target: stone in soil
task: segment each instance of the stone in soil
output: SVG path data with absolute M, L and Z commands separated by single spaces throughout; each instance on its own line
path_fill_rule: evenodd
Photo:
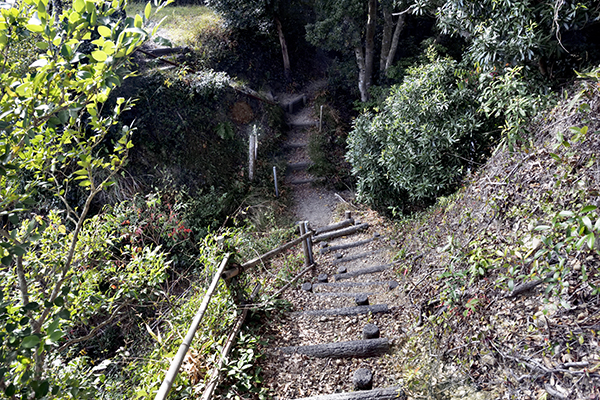
M 363 339 L 375 339 L 380 337 L 380 332 L 378 327 L 374 324 L 367 324 L 363 329 Z
M 368 390 L 372 389 L 373 375 L 370 369 L 366 368 L 360 368 L 355 371 L 353 378 L 353 383 L 355 390 Z

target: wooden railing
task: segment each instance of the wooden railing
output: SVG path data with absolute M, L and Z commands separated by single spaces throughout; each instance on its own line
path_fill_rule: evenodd
M 269 260 L 298 244 L 302 243 L 305 259 L 305 268 L 270 298 L 277 297 L 314 266 L 314 261 L 312 248 L 314 232 L 310 230 L 307 221 L 300 221 L 299 225 L 300 229 L 300 237 L 284 244 L 260 256 L 250 260 L 239 266 L 226 270 L 230 256 L 229 252 L 225 255 L 213 277 L 210 285 L 205 294 L 199 309 L 195 316 L 187 333 L 176 354 L 156 395 L 154 400 L 165 400 L 177 375 L 184 358 L 187 353 L 213 294 L 217 287 L 220 279 L 227 281 L 245 271 Z M 237 319 L 232 331 L 228 337 L 219 362 L 213 370 L 201 400 L 210 400 L 213 392 L 218 383 L 220 371 L 246 316 L 248 310 L 246 307 Z M 338 236 L 345 234 L 351 229 L 354 222 L 347 211 L 345 221 L 318 230 L 315 241 L 336 237 L 336 232 L 330 232 L 345 227 L 349 228 L 339 230 Z M 251 300 L 257 295 L 260 288 L 260 284 L 253 289 Z

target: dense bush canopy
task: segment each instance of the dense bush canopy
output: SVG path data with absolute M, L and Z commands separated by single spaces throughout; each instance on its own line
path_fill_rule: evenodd
M 352 172 L 358 180 L 358 194 L 361 200 L 380 207 L 403 207 L 409 203 L 422 202 L 449 191 L 457 184 L 466 168 L 479 157 L 479 153 L 486 142 L 487 136 L 481 133 L 485 121 L 477 113 L 478 106 L 476 94 L 468 79 L 459 81 L 456 77 L 457 63 L 451 59 L 438 57 L 430 52 L 430 63 L 410 69 L 403 84 L 394 86 L 379 112 L 362 114 L 356 121 L 348 139 L 348 160 L 353 166 Z

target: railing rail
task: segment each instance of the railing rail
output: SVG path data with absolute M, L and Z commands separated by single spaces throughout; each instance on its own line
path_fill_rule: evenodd
M 225 270 L 231 254 L 227 253 L 221 262 L 205 294 L 199 309 L 194 318 L 186 336 L 180 346 L 155 397 L 155 400 L 165 400 L 177 375 L 184 358 L 187 353 L 212 296 L 218 285 L 220 279 L 228 280 L 238 275 L 244 271 L 268 260 L 302 242 L 305 256 L 305 268 L 270 298 L 275 298 L 307 272 L 314 267 L 312 247 L 313 243 L 313 232 L 309 229 L 307 221 L 299 221 L 299 227 L 301 236 L 276 248 L 237 267 Z M 244 308 L 229 336 L 219 362 L 212 374 L 201 400 L 210 400 L 219 379 L 219 373 L 237 334 L 241 328 L 248 309 Z M 315 237 L 316 241 L 338 236 L 354 229 L 363 229 L 365 224 L 340 230 L 336 234 L 324 233 Z M 346 212 L 346 221 L 323 228 L 322 232 L 338 229 L 343 226 L 352 225 L 354 221 L 350 222 L 350 213 Z M 250 297 L 254 299 L 260 287 L 258 284 Z
M 212 281 L 204 296 L 203 300 L 199 309 L 194 318 L 185 338 L 181 344 L 177 353 L 174 358 L 166 375 L 155 397 L 155 400 L 165 400 L 170 390 L 185 356 L 187 353 L 203 316 L 206 311 L 209 302 L 217 286 L 230 257 L 230 253 L 227 253 L 223 259 L 217 271 L 214 276 Z

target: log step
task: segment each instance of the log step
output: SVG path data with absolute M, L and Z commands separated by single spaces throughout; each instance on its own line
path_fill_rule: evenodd
M 389 286 L 392 282 L 397 283 L 394 281 L 374 281 L 372 282 L 342 282 L 320 283 L 316 283 L 312 285 L 314 288 L 323 286 L 324 287 L 355 287 L 374 286 L 379 285 L 383 286 L 385 285 Z
M 311 162 L 298 162 L 300 163 L 288 164 L 287 166 L 287 170 L 290 171 L 304 170 L 310 167 L 313 163 Z
M 333 260 L 332 264 L 335 266 L 336 265 L 356 260 L 381 253 L 388 250 L 388 248 L 382 248 L 384 249 L 380 249 L 366 252 L 337 259 Z M 369 239 L 369 241 L 375 240 L 373 239 Z
M 288 182 L 289 184 L 294 185 L 299 185 L 311 183 L 316 182 L 316 179 L 314 178 L 306 178 L 308 179 L 303 179 L 295 180 Z
M 296 399 L 294 400 L 404 400 L 407 398 L 401 387 L 397 386 L 398 387 L 393 387 L 380 389 L 376 389 L 365 391 L 349 392 L 315 396 Z
M 388 352 L 390 347 L 388 340 L 384 338 L 376 339 L 361 340 L 305 346 L 295 346 L 279 348 L 280 351 L 287 354 L 302 354 L 313 357 L 320 358 L 342 358 L 353 357 L 362 358 L 379 356 Z
M 384 271 L 390 268 L 394 264 L 386 264 L 377 266 L 369 267 L 341 274 L 334 275 L 334 280 L 337 281 L 352 278 L 356 276 L 376 273 Z
M 354 225 L 354 219 L 350 218 L 334 224 L 319 228 L 316 230 L 315 235 L 320 235 L 327 232 L 333 231 Z
M 371 242 L 375 240 L 375 238 L 371 238 L 367 239 L 355 242 L 338 245 L 325 247 L 321 249 L 320 248 L 320 253 L 323 254 L 334 251 L 348 249 L 350 248 L 362 246 Z
M 362 295 L 371 296 L 377 294 L 374 292 L 323 292 L 319 292 L 315 293 L 312 293 L 317 296 L 330 297 L 355 297 L 358 295 Z
M 327 240 L 339 237 L 353 234 L 361 230 L 366 229 L 370 226 L 367 222 L 362 224 L 353 226 L 339 230 L 327 233 L 317 236 L 313 237 L 313 242 L 318 242 Z M 326 247 L 322 250 L 328 249 L 330 247 Z
M 291 99 L 288 103 L 284 104 L 282 104 L 282 106 L 286 112 L 293 114 L 297 112 L 306 105 L 307 99 L 306 95 L 302 94 Z
M 290 313 L 292 315 L 325 316 L 348 316 L 371 313 L 385 313 L 389 312 L 389 307 L 385 304 L 376 304 L 378 305 L 361 306 L 340 308 L 330 309 L 310 310 Z
M 286 143 L 282 145 L 283 149 L 298 149 L 305 148 L 309 145 L 306 143 Z
M 289 121 L 288 124 L 291 129 L 296 128 L 305 128 L 309 127 L 318 126 L 318 121 Z

